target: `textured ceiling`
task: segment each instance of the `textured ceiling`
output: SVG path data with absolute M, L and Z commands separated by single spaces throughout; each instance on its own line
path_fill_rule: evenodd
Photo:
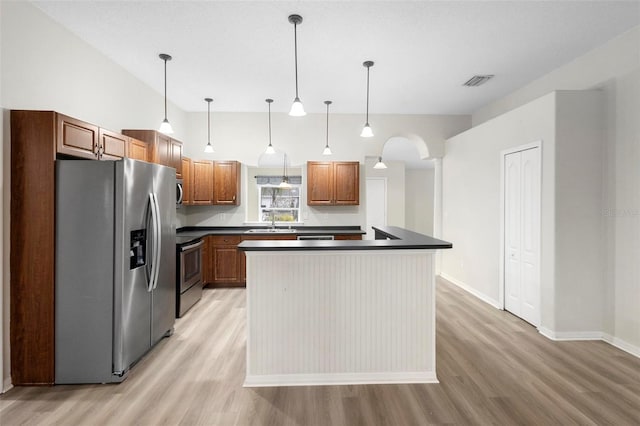
M 264 111 L 266 97 L 274 98 L 273 111 L 288 111 L 294 96 L 293 26 L 286 20 L 290 13 L 299 13 L 305 21 L 298 27 L 300 96 L 308 112 L 324 112 L 324 100 L 333 100 L 332 113 L 362 113 L 365 107 L 366 69 L 361 65 L 364 60 L 376 61 L 371 70 L 371 113 L 420 114 L 468 114 L 617 36 L 640 22 L 640 2 L 513 1 L 509 2 L 382 1 L 205 1 L 195 2 L 173 1 L 35 1 L 39 8 L 137 77 L 161 93 L 163 89 L 163 67 L 158 53 L 170 53 L 175 59 L 168 64 L 168 97 L 184 111 L 207 111 L 203 97 L 214 97 L 213 109 L 217 111 Z M 495 74 L 495 78 L 481 87 L 467 88 L 461 84 L 475 74 Z

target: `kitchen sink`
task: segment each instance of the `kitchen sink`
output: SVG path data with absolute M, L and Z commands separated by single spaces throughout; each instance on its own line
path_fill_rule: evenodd
M 250 229 L 244 232 L 247 233 L 296 233 L 295 229 L 281 228 L 260 228 L 256 229 Z

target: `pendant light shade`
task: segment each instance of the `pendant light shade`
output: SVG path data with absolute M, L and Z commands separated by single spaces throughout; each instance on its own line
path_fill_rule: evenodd
M 364 61 L 363 66 L 367 68 L 367 80 L 366 103 L 366 119 L 365 124 L 360 135 L 362 137 L 370 137 L 374 136 L 373 132 L 369 124 L 368 116 L 369 112 L 369 79 L 370 67 L 374 66 L 374 61 Z
M 210 120 L 211 114 L 210 110 L 211 102 L 214 100 L 211 98 L 207 98 L 203 99 L 207 102 L 207 123 L 208 134 L 207 143 L 204 150 L 205 153 L 214 153 L 214 151 L 213 147 L 211 143 L 211 125 Z
M 269 143 L 267 148 L 265 151 L 266 154 L 274 154 L 275 150 L 272 145 L 271 138 L 271 104 L 273 101 L 273 99 L 266 99 L 265 102 L 267 102 L 268 106 L 268 125 Z
M 159 58 L 164 61 L 164 118 L 159 128 L 159 132 L 166 134 L 173 134 L 173 129 L 167 118 L 167 61 L 173 60 L 171 56 L 167 54 L 160 54 Z
M 324 101 L 326 108 L 326 143 L 325 147 L 323 151 L 323 155 L 332 155 L 332 152 L 329 146 L 328 139 L 329 141 L 329 107 L 332 103 L 332 101 Z
M 288 21 L 294 25 L 294 51 L 295 73 L 295 87 L 296 89 L 295 98 L 289 113 L 290 116 L 306 116 L 302 102 L 300 100 L 298 92 L 298 77 L 297 54 L 297 25 L 301 24 L 303 19 L 300 15 L 294 14 L 288 17 Z
M 387 169 L 387 168 L 386 164 L 382 161 L 382 156 L 378 157 L 378 161 L 374 166 L 373 168 L 376 169 Z

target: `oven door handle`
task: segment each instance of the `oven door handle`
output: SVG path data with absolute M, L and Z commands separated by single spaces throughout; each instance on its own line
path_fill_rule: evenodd
M 183 252 L 201 247 L 204 243 L 204 242 L 205 241 L 201 240 L 197 242 L 186 246 L 181 246 L 180 251 Z

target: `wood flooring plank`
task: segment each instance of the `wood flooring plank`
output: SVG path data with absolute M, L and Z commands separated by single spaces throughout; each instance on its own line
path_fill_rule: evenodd
M 496 310 L 442 279 L 437 281 L 437 373 L 440 384 L 318 386 L 314 387 L 244 388 L 246 336 L 245 290 L 241 288 L 227 289 L 205 289 L 203 297 L 176 325 L 174 335 L 164 340 L 136 365 L 123 383 L 108 385 L 70 385 L 50 387 L 16 387 L 0 397 L 0 425 L 240 425 L 310 425 L 476 425 L 499 424 L 546 425 L 640 425 L 640 360 L 603 342 L 554 342 L 539 334 L 535 328 L 507 312 Z

